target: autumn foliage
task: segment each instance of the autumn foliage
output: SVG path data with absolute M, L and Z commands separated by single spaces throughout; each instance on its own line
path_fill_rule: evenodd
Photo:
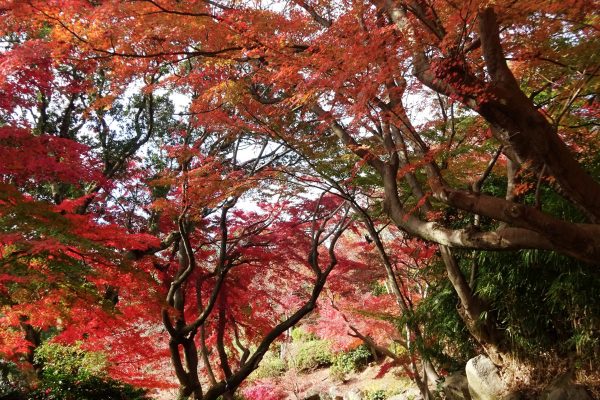
M 308 315 L 307 327 L 322 337 L 334 338 L 336 351 L 366 343 L 376 355 L 390 358 L 413 378 L 425 396 L 449 360 L 467 356 L 442 339 L 449 331 L 424 319 L 454 301 L 452 316 L 459 320 L 472 352 L 485 352 L 500 366 L 540 354 L 597 353 L 597 303 L 583 301 L 576 293 L 593 293 L 600 247 L 600 194 L 598 146 L 599 37 L 597 7 L 593 1 L 389 1 L 377 0 L 262 2 L 195 0 L 5 1 L 0 11 L 0 355 L 24 368 L 39 369 L 34 352 L 45 341 L 74 344 L 109 355 L 111 376 L 145 388 L 178 387 L 180 398 L 230 399 L 281 335 Z M 524 324 L 517 302 L 502 306 L 497 292 L 515 290 L 523 281 L 548 314 L 546 321 Z M 532 333 L 546 329 L 562 345 L 549 344 Z M 545 268 L 544 278 L 532 283 L 529 268 Z M 514 264 L 504 266 L 504 254 L 514 255 Z M 564 292 L 570 300 L 547 303 Z M 264 396 L 257 385 L 247 396 Z

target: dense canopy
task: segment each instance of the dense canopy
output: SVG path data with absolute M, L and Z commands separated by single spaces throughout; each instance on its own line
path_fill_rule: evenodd
M 149 389 L 177 387 L 180 399 L 230 399 L 290 329 L 303 321 L 316 335 L 334 340 L 336 350 L 355 347 L 357 340 L 404 369 L 426 397 L 435 395 L 436 381 L 478 352 L 486 354 L 499 368 L 538 368 L 540 359 L 571 361 L 565 367 L 593 380 L 600 353 L 600 20 L 596 1 L 309 0 L 275 1 L 194 0 L 4 0 L 0 12 L 0 357 L 41 378 L 50 361 L 41 362 L 49 344 L 59 343 L 106 356 L 106 377 Z

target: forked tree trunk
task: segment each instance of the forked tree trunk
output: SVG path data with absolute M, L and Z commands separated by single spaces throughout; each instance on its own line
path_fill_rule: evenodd
M 460 268 L 451 250 L 445 246 L 440 246 L 440 251 L 447 273 L 448 277 L 460 300 L 461 306 L 459 310 L 459 315 L 467 327 L 471 335 L 483 348 L 492 361 L 498 365 L 503 365 L 510 356 L 510 352 L 506 345 L 505 336 L 502 331 L 498 328 L 496 321 L 488 306 L 473 292 Z M 485 318 L 481 319 L 484 312 L 486 314 Z

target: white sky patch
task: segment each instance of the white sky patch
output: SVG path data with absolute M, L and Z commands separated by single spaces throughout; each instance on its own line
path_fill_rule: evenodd
M 190 96 L 182 93 L 176 92 L 170 92 L 169 95 L 170 100 L 172 101 L 175 108 L 175 113 L 181 114 L 187 112 L 190 106 L 192 101 Z

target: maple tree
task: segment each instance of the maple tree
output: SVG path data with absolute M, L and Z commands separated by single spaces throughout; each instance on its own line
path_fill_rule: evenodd
M 179 382 L 181 398 L 213 399 L 222 395 L 230 398 L 237 388 L 258 365 L 271 344 L 282 334 L 312 310 L 330 272 L 340 262 L 333 248 L 349 223 L 344 215 L 337 216 L 344 204 L 330 196 L 292 206 L 286 206 L 286 202 L 272 206 L 263 205 L 263 213 L 247 213 L 234 208 L 242 193 L 250 189 L 239 170 L 225 174 L 220 164 L 195 153 L 193 145 L 176 150 L 174 156 L 179 157 L 180 173 L 155 180 L 154 185 L 171 185 L 176 196 L 166 204 L 159 199 L 153 203 L 160 213 L 159 230 L 174 230 L 174 246 L 166 264 L 154 263 L 161 273 L 166 292 L 166 305 L 161 312 L 163 324 L 169 335 L 170 356 Z M 271 160 L 259 167 L 264 156 L 258 155 L 249 174 L 255 178 Z M 203 389 L 198 370 L 200 358 L 203 372 L 208 376 L 208 389 Z M 326 250 L 326 255 L 319 255 L 321 247 Z M 311 282 L 307 294 L 305 283 Z
M 328 274 L 337 262 L 332 248 L 347 225 L 343 217 L 331 231 L 325 226 L 334 215 L 322 214 L 320 207 L 330 207 L 330 200 L 307 204 L 315 217 L 302 220 L 302 209 L 289 210 L 285 221 L 275 224 L 286 208 L 281 206 L 259 215 L 248 215 L 233 209 L 238 197 L 250 187 L 241 172 L 226 172 L 225 168 L 211 157 L 201 156 L 189 142 L 190 134 L 183 133 L 183 145 L 167 146 L 164 159 L 171 158 L 175 169 L 163 168 L 145 189 L 149 218 L 143 218 L 135 208 L 127 210 L 113 194 L 116 189 L 124 199 L 138 186 L 139 172 L 132 166 L 116 188 L 104 186 L 106 206 L 98 210 L 90 199 L 99 186 L 93 181 L 81 197 L 71 200 L 65 195 L 47 197 L 37 190 L 46 183 L 57 186 L 65 193 L 85 184 L 86 176 L 95 171 L 94 179 L 104 181 L 122 171 L 125 159 L 120 160 L 121 168 L 112 170 L 109 154 L 117 149 L 106 146 L 107 132 L 101 131 L 100 138 L 105 167 L 99 170 L 80 162 L 89 150 L 73 141 L 44 133 L 35 137 L 25 129 L 14 129 L 22 136 L 6 137 L 3 149 L 10 161 L 4 169 L 3 227 L 10 228 L 2 237 L 4 266 L 9 267 L 3 277 L 3 291 L 9 301 L 3 311 L 3 322 L 16 328 L 5 332 L 3 354 L 18 354 L 27 350 L 29 362 L 33 363 L 33 350 L 40 342 L 40 331 L 59 326 L 61 333 L 54 340 L 72 341 L 92 336 L 96 339 L 85 341 L 89 349 L 111 349 L 112 375 L 144 386 L 163 387 L 170 384 L 140 372 L 141 364 L 147 367 L 165 355 L 159 339 L 148 347 L 132 352 L 131 344 L 143 340 L 161 316 L 171 342 L 169 352 L 180 384 L 182 397 L 212 398 L 233 393 L 242 380 L 253 371 L 272 341 L 312 309 Z M 290 290 L 289 273 L 301 286 L 308 277 L 290 267 L 292 251 L 284 247 L 295 236 L 296 267 L 309 267 L 316 276 L 314 292 L 305 300 L 296 294 L 299 309 L 282 322 L 272 318 L 282 311 L 291 312 L 277 300 L 277 295 Z M 195 337 L 200 331 L 203 365 L 214 387 L 203 396 L 197 369 L 198 358 Z M 162 242 L 150 235 L 126 233 L 118 224 L 134 232 L 141 226 L 131 218 L 141 219 L 154 232 L 169 232 Z M 221 368 L 215 375 L 211 368 L 206 341 L 208 336 L 216 340 Z M 329 265 L 321 272 L 318 251 L 326 239 L 329 244 Z M 47 141 L 31 159 L 23 140 L 35 142 L 39 139 Z M 255 174 L 266 166 L 258 164 L 274 156 L 271 152 L 247 163 Z M 234 366 L 229 359 L 225 347 L 244 351 Z M 252 342 L 262 340 L 252 354 L 240 341 Z M 306 224 L 312 227 L 312 241 L 302 236 Z M 139 132 L 126 146 L 139 148 Z M 206 225 L 195 237 L 190 234 L 197 224 Z M 152 260 L 143 257 L 166 250 L 164 258 L 157 256 Z M 137 269 L 127 269 L 128 260 L 134 260 Z M 214 221 L 207 217 L 218 211 L 221 215 Z M 216 308 L 218 312 L 217 323 L 210 313 Z M 251 308 L 245 299 L 250 295 L 254 303 Z M 56 149 L 52 146 L 55 141 L 65 147 Z M 209 301 L 202 307 L 204 292 Z M 43 282 L 43 293 L 35 289 Z M 185 368 L 179 348 L 184 350 Z M 23 196 L 16 187 L 29 192 Z M 58 205 L 49 204 L 43 199 L 50 199 Z M 270 265 L 283 269 L 276 273 Z M 269 324 L 279 322 L 272 330 Z M 179 251 L 179 260 L 172 260 Z M 186 324 L 186 317 L 194 320 Z
M 99 192 L 102 200 L 112 188 L 111 178 L 122 171 L 132 153 L 118 153 L 119 168 L 112 168 L 106 154 L 117 149 L 104 140 L 99 147 L 77 138 L 88 122 L 84 112 L 94 112 L 86 104 L 100 97 L 102 89 L 89 86 L 95 77 L 89 65 L 80 65 L 79 69 L 51 57 L 52 46 L 38 37 L 3 52 L 2 104 L 0 110 L 2 125 L 0 146 L 3 162 L 0 170 L 2 186 L 0 243 L 2 247 L 2 320 L 7 329 L 2 332 L 2 346 L 4 354 L 18 354 L 26 351 L 28 361 L 33 363 L 33 352 L 40 343 L 42 330 L 66 325 L 73 320 L 83 319 L 90 312 L 97 313 L 96 323 L 100 323 L 110 304 L 111 285 L 129 280 L 133 289 L 143 284 L 143 280 L 131 278 L 136 273 L 123 262 L 118 252 L 139 251 L 158 245 L 155 237 L 102 221 L 102 210 L 86 211 Z M 119 143 L 137 149 L 143 144 L 135 138 Z
M 318 277 L 313 293 L 318 294 L 324 283 L 315 267 L 319 230 L 307 239 L 306 227 L 292 217 L 314 210 L 315 204 L 302 199 L 305 209 L 289 214 L 298 205 L 264 206 L 262 213 L 244 213 L 235 205 L 243 198 L 271 197 L 281 181 L 324 189 L 345 200 L 379 250 L 381 272 L 393 284 L 395 263 L 402 253 L 400 238 L 385 246 L 373 221 L 389 221 L 406 234 L 437 246 L 448 277 L 461 302 L 459 313 L 474 338 L 499 365 L 510 359 L 511 345 L 493 307 L 476 287 L 487 268 L 476 255 L 492 251 L 549 251 L 583 264 L 596 264 L 600 250 L 600 185 L 598 181 L 598 20 L 593 1 L 544 2 L 535 6 L 525 1 L 467 2 L 437 1 L 296 1 L 288 3 L 155 0 L 137 1 L 10 1 L 0 7 L 2 36 L 0 121 L 2 260 L 12 268 L 0 277 L 0 288 L 7 299 L 4 314 L 14 328 L 2 333 L 5 347 L 26 350 L 44 328 L 65 324 L 63 335 L 75 338 L 91 326 L 64 322 L 96 304 L 116 325 L 141 337 L 144 328 L 160 314 L 171 342 L 170 353 L 183 397 L 193 394 L 199 398 L 231 393 L 254 368 L 276 335 L 299 318 L 275 326 L 256 311 L 281 315 L 283 309 L 265 300 L 255 311 L 240 306 L 260 290 L 260 264 L 276 270 L 293 254 L 298 268 L 312 269 Z M 222 367 L 223 381 L 214 371 L 207 374 L 213 389 L 200 394 L 197 358 L 209 369 L 208 332 L 215 332 L 213 356 Z M 264 292 L 267 300 L 291 292 L 290 284 L 308 279 L 304 274 L 280 272 L 281 281 Z M 399 285 L 391 288 L 401 314 L 413 313 L 406 301 L 415 293 L 404 293 Z M 111 347 L 115 331 L 97 320 L 95 328 Z M 172 94 L 187 98 L 182 112 L 173 104 Z M 242 350 L 232 370 L 227 349 Z M 251 356 L 241 339 L 261 344 Z M 315 226 L 328 220 L 327 213 L 314 213 Z M 165 348 L 138 359 L 161 358 Z M 409 329 L 416 336 L 422 327 L 415 323 Z
M 414 380 L 424 397 L 432 397 L 428 382 L 436 382 L 440 378 L 429 357 L 423 327 L 415 317 L 416 308 L 421 297 L 426 296 L 427 283 L 418 277 L 435 255 L 435 248 L 426 246 L 416 241 L 401 240 L 401 235 L 395 234 L 390 230 L 373 229 L 362 244 L 362 250 L 353 257 L 364 260 L 359 267 L 355 266 L 352 270 L 342 272 L 338 269 L 332 277 L 330 288 L 320 302 L 319 315 L 315 323 L 308 327 L 321 337 L 331 339 L 341 349 L 351 348 L 363 342 L 375 356 L 389 357 L 391 361 L 382 365 L 379 375 L 384 375 L 391 366 L 400 365 L 407 376 Z M 403 350 L 400 355 L 389 349 L 400 346 Z M 360 242 L 353 240 L 352 245 L 356 248 Z M 339 336 L 340 331 L 347 332 L 347 336 Z M 418 370 L 421 365 L 424 371 Z
M 103 115 L 99 117 L 99 148 L 104 159 L 104 168 L 97 168 L 81 162 L 89 150 L 72 139 L 64 139 L 45 133 L 33 135 L 24 128 L 7 130 L 14 136 L 5 135 L 2 149 L 9 162 L 4 167 L 3 227 L 10 228 L 2 237 L 4 265 L 9 273 L 3 275 L 3 291 L 9 301 L 3 311 L 3 322 L 16 328 L 4 332 L 3 354 L 28 353 L 28 361 L 33 363 L 33 350 L 40 342 L 40 332 L 58 326 L 62 333 L 54 340 L 73 341 L 92 335 L 96 339 L 85 341 L 89 349 L 111 349 L 113 375 L 144 386 L 163 387 L 170 384 L 140 372 L 141 364 L 146 368 L 165 355 L 159 339 L 151 346 L 132 352 L 131 344 L 142 341 L 163 314 L 163 323 L 171 338 L 171 355 L 184 397 L 193 394 L 198 398 L 213 398 L 233 391 L 256 366 L 272 341 L 314 307 L 316 294 L 310 296 L 297 312 L 270 331 L 271 314 L 282 309 L 272 291 L 290 290 L 289 284 L 273 285 L 291 273 L 301 285 L 307 277 L 289 267 L 290 250 L 276 258 L 275 242 L 282 246 L 286 243 L 270 230 L 276 228 L 284 237 L 303 232 L 302 223 L 293 219 L 269 228 L 269 234 L 263 234 L 284 210 L 280 207 L 265 215 L 248 216 L 232 209 L 239 195 L 249 188 L 240 172 L 227 173 L 218 162 L 195 151 L 188 143 L 189 134 L 183 133 L 183 145 L 167 146 L 162 159 L 172 159 L 175 170 L 163 168 L 147 188 L 138 191 L 140 172 L 134 165 L 112 188 L 107 180 L 123 173 L 127 160 L 143 143 L 139 119 L 144 109 L 140 107 L 135 116 L 136 135 L 129 141 L 112 139 Z M 310 266 L 317 277 L 315 293 L 320 291 L 331 268 L 337 263 L 332 249 L 345 224 L 342 219 L 334 232 L 326 233 L 325 225 L 330 218 L 319 211 L 321 200 L 316 206 L 314 240 L 294 243 L 299 254 L 298 264 L 307 266 L 306 256 L 312 254 Z M 214 387 L 204 397 L 199 384 L 195 335 L 201 330 L 203 362 Z M 225 384 L 216 381 L 211 368 L 205 341 L 215 332 Z M 318 249 L 327 238 L 331 246 L 329 267 L 320 273 Z M 278 276 L 273 270 L 260 279 L 268 279 L 270 292 L 260 286 L 268 281 L 253 282 L 257 273 L 273 264 L 283 268 Z M 135 232 L 141 227 L 156 232 L 170 232 L 162 243 L 150 235 L 128 233 L 117 225 Z M 207 305 L 191 324 L 185 324 L 186 315 L 202 305 L 203 292 L 211 293 Z M 237 366 L 230 365 L 224 346 L 245 349 Z M 143 257 L 168 249 L 180 254 L 179 261 L 173 261 L 173 255 L 151 261 Z M 252 354 L 240 341 L 246 339 L 252 344 L 261 333 L 267 335 Z M 265 167 L 258 164 L 274 154 L 269 153 L 247 162 L 255 173 Z M 205 333 L 205 324 L 217 301 L 219 318 Z M 131 149 L 112 162 L 116 148 L 110 141 Z M 97 203 L 90 200 L 98 189 L 106 191 L 100 198 L 106 205 L 98 209 Z M 208 224 L 200 236 L 192 238 L 189 232 L 197 224 Z M 46 184 L 59 188 L 50 197 L 38 189 Z M 143 218 L 135 208 L 139 202 L 148 208 L 149 218 Z M 43 142 L 33 155 L 24 143 L 34 143 Z M 73 200 L 66 193 L 83 189 L 84 195 Z M 216 221 L 202 221 L 219 209 L 223 209 Z M 124 268 L 129 259 L 136 261 L 137 270 Z M 146 124 L 150 130 L 154 123 L 151 109 Z M 202 270 L 197 271 L 195 258 L 202 256 Z M 139 196 L 134 204 L 122 202 L 135 194 Z M 250 293 L 256 305 L 249 307 L 245 299 Z M 213 278 L 217 278 L 213 288 L 202 287 Z M 185 368 L 180 357 L 179 348 L 184 347 Z M 268 297 L 259 303 L 261 291 Z M 107 183 L 102 187 L 92 180 Z M 225 279 L 234 266 L 239 267 Z M 191 240 L 198 249 L 191 250 Z M 43 281 L 43 291 L 36 290 Z M 228 212 L 235 214 L 230 222 Z M 160 298 L 166 296 L 165 306 Z

